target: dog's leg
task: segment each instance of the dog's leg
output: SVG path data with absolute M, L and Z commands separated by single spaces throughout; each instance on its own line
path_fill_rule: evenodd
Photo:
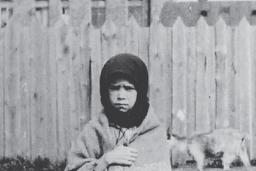
M 248 154 L 246 150 L 242 149 L 240 152 L 240 158 L 244 165 L 247 169 L 248 170 L 250 170 L 251 166 L 250 164 L 250 160 Z
M 195 144 L 191 144 L 190 146 L 189 144 L 189 152 L 194 158 L 197 164 L 197 169 L 198 167 L 199 171 L 203 171 L 204 166 L 204 162 L 205 156 L 201 149 L 199 145 Z
M 235 158 L 235 155 L 233 154 L 229 154 L 231 153 L 224 152 L 224 154 L 222 158 L 222 162 L 223 164 L 224 170 L 230 170 L 230 166 L 232 162 Z
M 244 138 L 242 138 L 240 147 L 239 154 L 240 158 L 244 165 L 247 169 L 247 170 L 251 170 L 251 166 L 249 157 L 246 144 L 246 139 Z

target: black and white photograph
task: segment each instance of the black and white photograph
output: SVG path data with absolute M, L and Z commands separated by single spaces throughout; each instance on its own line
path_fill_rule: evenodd
M 256 171 L 256 0 L 0 0 L 0 171 L 223 171 Z

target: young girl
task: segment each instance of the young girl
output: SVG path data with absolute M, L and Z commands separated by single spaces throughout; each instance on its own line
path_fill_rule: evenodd
M 148 100 L 148 72 L 145 64 L 139 57 L 129 54 L 118 54 L 107 61 L 102 70 L 100 78 L 100 88 L 101 102 L 104 108 L 102 112 L 97 119 L 93 119 L 87 123 L 75 142 L 72 145 L 69 153 L 66 171 L 77 171 L 130 170 L 152 170 L 171 171 L 169 152 L 167 141 L 166 132 L 164 128 L 160 123 L 150 107 Z

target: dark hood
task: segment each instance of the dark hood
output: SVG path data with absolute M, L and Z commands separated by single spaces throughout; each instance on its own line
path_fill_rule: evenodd
M 100 78 L 100 88 L 101 102 L 104 108 L 105 113 L 110 121 L 120 126 L 124 127 L 128 127 L 139 126 L 147 114 L 148 108 L 149 106 L 147 92 L 148 94 L 148 73 L 147 68 L 145 64 L 139 57 L 129 54 L 118 54 L 107 61 L 103 67 Z M 121 113 L 114 108 L 110 104 L 108 92 L 108 88 L 111 82 L 118 78 L 124 78 L 128 79 L 132 83 L 133 83 L 137 92 L 137 100 L 132 110 L 125 113 Z

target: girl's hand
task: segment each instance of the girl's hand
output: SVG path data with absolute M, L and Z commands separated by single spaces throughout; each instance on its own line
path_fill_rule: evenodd
M 138 154 L 137 150 L 132 148 L 128 147 L 121 145 L 123 146 L 119 146 L 113 150 L 104 154 L 105 161 L 107 162 L 107 165 L 116 164 L 120 165 L 124 165 L 131 166 L 135 161 L 138 155 Z

